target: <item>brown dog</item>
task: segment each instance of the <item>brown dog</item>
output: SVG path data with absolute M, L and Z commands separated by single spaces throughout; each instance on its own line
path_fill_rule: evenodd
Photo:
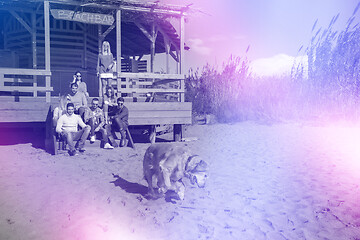
M 185 187 L 182 181 L 182 177 L 189 177 L 192 183 L 194 183 L 192 179 L 195 178 L 195 182 L 197 182 L 199 187 L 203 187 L 205 185 L 200 186 L 196 180 L 196 176 L 194 175 L 194 171 L 199 164 L 195 165 L 193 159 L 199 159 L 198 155 L 192 156 L 186 148 L 180 145 L 167 143 L 157 143 L 151 145 L 146 151 L 144 158 L 143 165 L 144 177 L 148 184 L 149 194 L 151 198 L 157 198 L 162 196 L 169 190 L 174 190 L 182 201 L 184 199 Z M 153 177 L 154 175 L 157 181 L 158 191 L 156 194 L 153 187 Z M 201 160 L 201 163 L 206 163 Z

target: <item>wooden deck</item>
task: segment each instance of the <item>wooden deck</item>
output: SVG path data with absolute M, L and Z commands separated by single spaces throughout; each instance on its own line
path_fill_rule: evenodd
M 155 142 L 157 126 L 164 125 L 173 125 L 174 141 L 180 141 L 182 137 L 182 125 L 192 123 L 192 104 L 188 102 L 125 102 L 125 106 L 129 109 L 129 126 L 146 126 L 149 131 L 149 139 L 151 143 Z M 37 128 L 41 125 L 46 129 L 45 147 L 52 153 L 54 153 L 56 148 L 53 135 L 54 135 L 54 126 L 52 126 L 52 111 L 58 104 L 59 98 L 55 97 L 51 98 L 51 102 L 47 103 L 44 97 L 32 98 L 34 97 L 24 97 L 18 98 L 19 102 L 14 102 L 14 97 L 0 97 L 0 127 L 7 127 L 13 124 L 20 124 L 32 128 L 32 127 Z

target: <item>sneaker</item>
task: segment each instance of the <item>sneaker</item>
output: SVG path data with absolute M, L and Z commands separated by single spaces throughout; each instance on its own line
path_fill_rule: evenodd
M 123 147 L 127 145 L 126 139 L 122 138 L 120 142 L 120 146 Z
M 90 137 L 90 142 L 91 144 L 95 142 L 96 138 L 94 134 L 93 136 Z
M 76 150 L 68 150 L 68 154 L 71 156 L 75 156 L 76 152 Z
M 113 149 L 115 148 L 108 143 L 107 142 L 104 146 L 104 149 Z
M 80 148 L 79 151 L 80 152 L 82 153 L 86 151 L 86 149 L 84 148 Z
M 116 139 L 111 139 L 109 138 L 111 145 L 115 148 L 119 147 L 118 146 L 118 145 L 115 140 Z

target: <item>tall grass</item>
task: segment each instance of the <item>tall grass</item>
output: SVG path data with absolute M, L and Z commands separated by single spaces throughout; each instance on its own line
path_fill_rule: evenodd
M 355 24 L 355 15 L 360 7 L 360 2 L 347 22 L 343 30 L 339 31 L 332 30 L 340 15 L 333 17 L 326 29 L 318 28 L 315 23 L 312 30 L 313 34 L 309 44 L 300 54 L 307 55 L 307 66 L 294 63 L 291 75 L 262 78 L 256 77 L 250 72 L 248 58 L 232 57 L 223 65 L 221 70 L 208 64 L 201 70 L 190 70 L 189 75 L 186 80 L 186 100 L 193 102 L 193 109 L 195 114 L 214 114 L 220 122 L 251 120 L 266 120 L 275 121 L 298 120 L 322 120 L 347 119 L 357 120 L 360 116 L 359 96 L 360 92 L 360 23 Z M 303 70 L 307 69 L 306 75 Z

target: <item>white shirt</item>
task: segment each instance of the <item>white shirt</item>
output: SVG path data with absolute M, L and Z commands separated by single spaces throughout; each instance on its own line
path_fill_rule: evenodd
M 72 115 L 64 114 L 59 119 L 57 123 L 56 130 L 56 132 L 60 133 L 64 130 L 66 130 L 68 132 L 77 132 L 78 130 L 78 125 L 82 128 L 84 128 L 86 125 L 83 121 L 79 115 L 73 114 Z

